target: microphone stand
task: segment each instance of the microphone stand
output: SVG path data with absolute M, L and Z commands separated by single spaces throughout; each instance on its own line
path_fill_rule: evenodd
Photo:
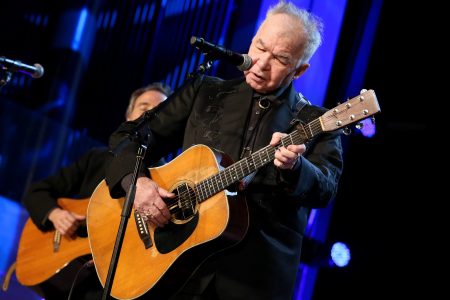
M 126 199 L 122 208 L 121 219 L 113 250 L 106 280 L 101 300 L 107 300 L 111 291 L 113 280 L 116 270 L 121 248 L 123 243 L 125 232 L 134 202 L 136 189 L 136 184 L 141 166 L 148 147 L 151 143 L 152 134 L 150 129 L 147 137 L 147 141 L 146 145 L 140 144 L 136 157 L 136 161 L 131 184 L 128 190 Z M 149 121 L 156 116 L 157 111 L 155 106 L 155 108 L 146 112 L 143 119 L 138 124 L 135 130 L 135 136 L 139 136 L 138 130 L 144 126 Z M 121 147 L 124 146 L 122 141 L 115 149 L 121 151 Z
M 205 54 L 205 58 L 203 62 L 199 65 L 196 71 L 194 72 L 189 73 L 188 76 L 189 79 L 197 77 L 199 74 L 203 74 L 210 69 L 214 61 L 219 59 L 210 53 L 205 52 L 202 54 Z
M 125 232 L 131 212 L 134 201 L 136 189 L 136 184 L 140 168 L 148 146 L 151 144 L 151 131 L 149 128 L 149 132 L 146 145 L 140 145 L 136 158 L 136 162 L 133 174 L 132 182 L 129 188 L 125 202 L 122 209 L 121 220 L 118 231 L 109 267 L 104 289 L 103 288 L 102 300 L 107 300 L 111 291 L 113 279 L 115 274 Z M 192 78 L 204 73 L 211 68 L 213 61 L 217 59 L 212 55 L 208 53 L 205 53 L 205 59 L 202 64 L 200 64 L 196 71 L 188 74 L 188 78 Z M 164 103 L 146 112 L 142 121 L 139 122 L 135 128 L 135 135 L 139 136 L 138 131 L 149 121 L 156 116 L 159 111 L 164 105 Z M 115 147 L 116 152 L 120 152 L 128 141 L 124 140 Z

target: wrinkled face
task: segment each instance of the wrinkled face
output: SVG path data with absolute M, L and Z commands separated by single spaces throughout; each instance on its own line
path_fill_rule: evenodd
M 165 94 L 155 90 L 149 90 L 140 95 L 135 101 L 133 109 L 127 118 L 127 121 L 131 121 L 136 119 L 140 117 L 143 113 L 155 107 L 167 98 Z
M 297 65 L 303 54 L 303 49 L 306 38 L 302 25 L 292 17 L 284 14 L 276 14 L 267 18 L 261 25 L 253 40 L 248 53 L 252 59 L 253 65 L 249 70 L 244 72 L 246 78 L 246 82 L 256 91 L 260 93 L 269 93 L 282 86 L 288 85 L 292 80 L 298 78 L 309 66 L 309 64 Z

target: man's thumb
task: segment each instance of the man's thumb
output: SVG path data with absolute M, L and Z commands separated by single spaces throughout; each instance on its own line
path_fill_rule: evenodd
M 72 213 L 73 216 L 78 220 L 82 220 L 86 219 L 86 216 L 77 214 L 76 213 Z
M 173 193 L 169 192 L 164 189 L 160 187 L 158 187 L 158 191 L 161 197 L 164 198 L 172 198 L 176 195 Z

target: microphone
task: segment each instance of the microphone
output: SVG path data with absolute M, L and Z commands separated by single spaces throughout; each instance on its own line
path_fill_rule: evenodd
M 190 40 L 191 45 L 195 46 L 198 49 L 207 54 L 211 54 L 214 58 L 219 59 L 223 59 L 236 66 L 239 70 L 244 71 L 249 70 L 252 64 L 252 60 L 250 56 L 246 54 L 242 54 L 234 52 L 230 50 L 206 41 L 202 38 L 197 38 L 199 37 L 192 36 Z
M 8 59 L 2 56 L 0 56 L 0 65 L 5 66 L 3 67 L 13 72 L 20 72 L 28 75 L 34 78 L 38 78 L 42 77 L 44 73 L 44 69 L 41 65 L 36 63 L 33 66 L 22 63 L 21 61 Z

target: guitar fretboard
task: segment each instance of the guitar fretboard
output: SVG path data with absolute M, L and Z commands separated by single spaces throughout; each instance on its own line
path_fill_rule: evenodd
M 277 146 L 273 146 L 269 145 L 255 152 L 249 156 L 240 160 L 212 176 L 202 181 L 195 186 L 198 201 L 201 202 L 208 199 L 212 196 L 234 183 L 242 179 L 270 162 L 274 160 L 275 151 L 282 146 L 286 147 L 293 144 L 299 145 L 309 140 L 323 131 L 319 117 L 308 124 L 301 126 L 290 134 L 283 138 Z

